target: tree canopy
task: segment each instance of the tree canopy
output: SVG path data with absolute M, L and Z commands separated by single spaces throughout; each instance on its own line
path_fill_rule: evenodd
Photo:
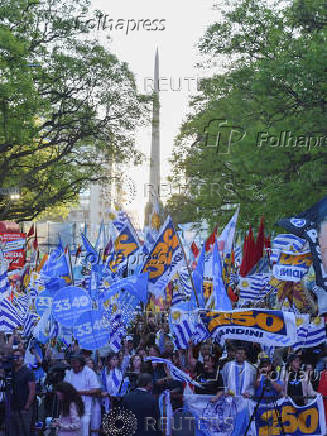
M 216 61 L 228 57 L 230 64 L 228 71 L 201 81 L 201 95 L 194 97 L 190 103 L 192 111 L 177 137 L 173 156 L 174 172 L 172 181 L 187 180 L 189 188 L 185 197 L 193 203 L 184 221 L 205 218 L 213 225 L 226 223 L 232 214 L 236 204 L 240 204 L 240 223 L 243 228 L 258 222 L 260 216 L 264 214 L 268 227 L 272 228 L 278 218 L 297 214 L 326 195 L 327 133 L 326 114 L 327 92 L 327 56 L 326 49 L 327 31 L 326 0 L 296 0 L 291 3 L 267 6 L 267 2 L 259 0 L 243 0 L 230 7 L 221 20 L 209 28 L 199 43 L 200 51 Z M 168 205 L 173 210 L 177 203 L 172 197 Z
M 108 176 L 104 170 L 109 160 L 120 162 L 132 158 L 138 162 L 141 156 L 134 149 L 134 129 L 138 124 L 147 122 L 147 98 L 137 93 L 134 78 L 128 67 L 91 36 L 91 30 L 80 17 L 86 17 L 90 6 L 89 0 L 2 0 L 0 7 L 0 188 L 4 188 L 0 193 L 0 219 L 20 221 L 32 219 L 47 208 L 69 202 L 77 198 L 79 192 L 93 182 L 104 182 Z M 20 197 L 12 198 L 6 194 L 11 187 L 20 190 Z

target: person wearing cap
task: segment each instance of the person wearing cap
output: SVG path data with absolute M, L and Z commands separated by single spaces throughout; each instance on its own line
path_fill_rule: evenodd
M 82 419 L 81 432 L 81 436 L 89 436 L 90 432 L 91 415 L 92 405 L 92 397 L 100 391 L 100 385 L 98 381 L 96 373 L 91 369 L 85 365 L 85 359 L 80 355 L 72 355 L 71 359 L 71 363 L 72 369 L 67 371 L 64 381 L 72 384 L 82 397 L 85 409 L 85 413 Z
M 283 382 L 277 380 L 277 373 L 273 370 L 272 365 L 268 357 L 263 357 L 260 361 L 257 373 L 255 384 L 255 401 L 266 402 L 270 402 L 277 401 L 278 398 L 282 396 L 284 387 Z
M 306 405 L 307 401 L 311 398 L 317 396 L 313 388 L 310 380 L 305 376 L 304 372 L 300 370 L 301 360 L 301 356 L 295 354 L 291 354 L 288 359 L 288 369 L 285 373 L 284 380 L 284 394 L 292 399 L 298 406 L 302 407 Z

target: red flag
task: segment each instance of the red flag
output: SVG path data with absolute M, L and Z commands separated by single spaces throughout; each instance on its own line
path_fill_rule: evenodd
M 245 238 L 244 243 L 244 247 L 242 263 L 240 267 L 240 273 L 241 277 L 245 277 L 248 274 L 255 264 L 256 251 L 256 247 L 252 228 L 250 225 L 249 229 L 249 233 Z
M 195 242 L 193 240 L 191 247 L 195 260 L 198 256 L 199 252 L 199 250 Z
M 248 241 L 248 237 L 246 234 L 244 238 L 243 250 L 243 254 L 242 261 L 240 267 L 240 275 L 241 277 L 245 277 L 245 272 L 247 269 L 247 260 L 248 254 L 247 249 Z
M 252 228 L 250 228 L 249 240 L 248 255 L 249 256 L 248 259 L 249 259 L 248 264 L 248 269 L 246 273 L 247 274 L 250 272 L 255 265 L 256 263 L 256 254 L 257 252 L 255 239 L 254 234 Z
M 231 265 L 235 265 L 235 251 L 233 246 L 232 245 L 231 258 Z
M 75 264 L 78 257 L 79 257 L 82 251 L 81 245 L 79 244 L 76 251 L 75 256 Z
M 37 233 L 37 229 L 35 226 L 35 234 L 34 238 L 33 245 L 34 250 L 37 250 L 38 248 L 38 240 Z
M 34 223 L 33 223 L 30 228 L 27 235 L 27 238 L 34 235 Z
M 208 238 L 206 242 L 206 251 L 209 251 L 214 243 L 215 243 L 216 239 L 216 235 L 217 229 L 218 226 L 216 226 L 213 231 L 211 235 Z
M 264 253 L 265 238 L 264 231 L 264 217 L 261 217 L 260 223 L 259 230 L 256 241 L 255 248 L 256 255 L 255 256 L 255 264 L 263 257 Z
M 229 286 L 228 288 L 228 292 L 227 292 L 229 297 L 232 302 L 236 302 L 240 299 L 239 298 L 234 292 L 232 288 L 232 287 Z
M 271 242 L 270 235 L 266 238 L 265 239 L 265 247 L 266 249 L 270 249 L 271 247 Z

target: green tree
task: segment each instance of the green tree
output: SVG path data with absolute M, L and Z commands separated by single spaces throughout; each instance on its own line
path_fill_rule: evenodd
M 209 28 L 199 44 L 200 51 L 216 60 L 221 56 L 230 58 L 230 71 L 202 81 L 201 86 L 202 93 L 191 101 L 192 114 L 184 124 L 177 139 L 173 160 L 175 167 L 173 178 L 176 182 L 182 177 L 189 182 L 188 198 L 197 206 L 202 218 L 206 218 L 213 224 L 227 222 L 236 204 L 241 204 L 240 223 L 243 228 L 256 223 L 261 215 L 265 214 L 267 226 L 271 228 L 278 218 L 298 213 L 325 195 L 326 182 L 327 144 L 326 112 L 327 92 L 326 82 L 327 56 L 325 48 L 327 33 L 326 13 L 318 14 L 327 5 L 324 0 L 308 1 L 297 1 L 287 7 L 275 6 L 269 7 L 261 0 L 244 0 L 225 14 L 222 20 Z M 288 135 L 284 141 L 279 139 L 282 132 Z M 215 145 L 218 137 L 219 141 L 218 153 Z
M 134 77 L 127 64 L 121 62 L 103 46 L 93 39 L 86 17 L 91 3 L 87 0 L 2 0 L 0 7 L 0 188 L 17 187 L 22 195 L 14 200 L 4 193 L 0 198 L 0 219 L 20 220 L 31 220 L 47 208 L 70 202 L 78 197 L 79 192 L 92 182 L 106 182 L 108 176 L 104 171 L 107 161 L 124 162 L 132 157 L 137 164 L 142 156 L 135 151 L 133 134 L 136 126 L 147 121 L 147 98 L 137 94 Z

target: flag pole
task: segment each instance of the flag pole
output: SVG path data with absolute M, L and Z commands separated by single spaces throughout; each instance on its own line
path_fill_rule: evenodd
M 71 276 L 72 282 L 73 287 L 74 285 L 74 280 L 73 269 L 72 264 L 71 253 L 69 249 L 69 246 L 68 249 L 68 254 L 70 269 Z
M 192 274 L 189 267 L 187 260 L 186 254 L 182 243 L 179 237 L 178 236 L 179 242 L 180 244 L 183 252 L 184 258 L 188 271 L 191 281 L 192 287 L 196 300 L 196 301 L 198 308 L 200 307 L 198 297 L 193 280 Z

